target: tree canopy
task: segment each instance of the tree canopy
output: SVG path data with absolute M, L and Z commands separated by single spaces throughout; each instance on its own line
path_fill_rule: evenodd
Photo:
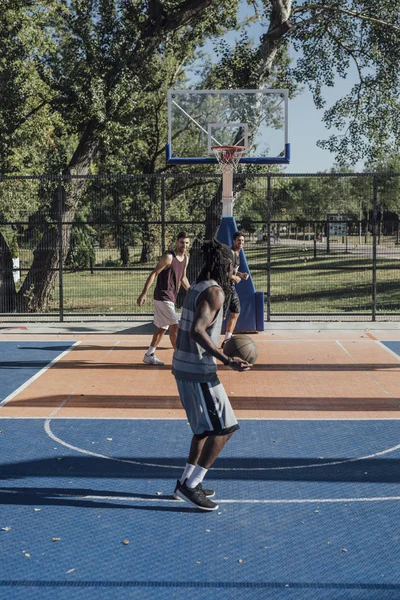
M 319 143 L 332 151 L 340 163 L 353 163 L 360 158 L 373 159 L 397 148 L 400 131 L 399 113 L 400 0 L 337 0 L 333 1 L 247 0 L 248 12 L 264 26 L 260 40 L 249 39 L 242 26 L 243 1 L 235 0 L 24 0 L 3 3 L 0 24 L 2 51 L 0 58 L 0 173 L 58 173 L 75 177 L 101 171 L 153 173 L 165 169 L 164 146 L 167 136 L 166 91 L 172 87 L 191 87 L 187 69 L 195 61 L 207 40 L 217 40 L 232 30 L 243 31 L 241 39 L 232 46 L 222 42 L 216 64 L 204 62 L 199 87 L 232 88 L 286 87 L 295 95 L 301 85 L 310 86 L 317 107 L 325 108 L 324 120 L 328 127 L 338 128 L 341 132 Z M 35 281 L 29 273 L 19 293 L 20 300 L 33 288 L 39 299 L 36 305 L 41 308 L 53 284 L 58 262 L 56 234 L 53 230 L 53 239 L 35 250 L 32 266 Z M 347 95 L 331 106 L 326 105 L 324 89 L 334 85 L 337 77 L 346 77 L 351 64 L 356 66 L 359 79 Z M 73 222 L 80 205 L 85 185 L 83 178 L 70 180 L 62 208 L 62 218 L 69 223 Z M 25 197 L 15 202 L 22 210 L 35 211 L 38 200 L 28 204 Z M 59 209 L 59 197 L 55 192 L 47 201 L 50 212 Z M 8 205 L 7 194 L 0 190 L 0 213 L 5 214 Z M 68 253 L 70 229 L 66 226 L 63 259 Z M 291 63 L 291 47 L 297 51 L 297 59 Z
M 229 30 L 246 31 L 240 19 L 245 2 L 200 0 L 16 0 L 1 13 L 0 30 L 4 51 L 0 59 L 0 171 L 35 172 L 70 169 L 87 172 L 100 155 L 115 156 L 128 142 L 136 160 L 125 159 L 114 167 L 148 171 L 155 168 L 166 138 L 166 91 L 174 85 L 190 86 L 184 71 L 196 58 L 206 40 L 219 39 Z M 248 0 L 247 14 L 262 24 L 264 31 L 259 40 L 250 40 L 245 32 L 234 46 L 220 42 L 217 64 L 205 62 L 200 87 L 230 88 L 287 87 L 294 94 L 300 84 L 310 86 L 317 107 L 325 108 L 324 119 L 327 126 L 339 129 L 340 133 L 320 142 L 321 146 L 332 151 L 340 162 L 347 163 L 385 153 L 396 146 L 399 135 L 400 0 L 345 0 L 313 2 L 282 0 Z M 323 92 L 340 77 L 346 78 L 351 65 L 356 67 L 359 79 L 347 95 L 328 107 Z M 297 51 L 296 60 L 291 64 L 287 54 L 291 48 Z

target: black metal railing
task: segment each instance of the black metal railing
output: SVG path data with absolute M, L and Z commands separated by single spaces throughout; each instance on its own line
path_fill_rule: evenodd
M 178 232 L 186 229 L 192 240 L 189 280 L 194 279 L 201 265 L 200 249 L 202 240 L 216 234 L 221 218 L 221 180 L 220 175 L 169 173 L 161 175 L 101 175 L 84 177 L 42 176 L 3 176 L 0 180 L 0 313 L 2 320 L 97 318 L 146 318 L 152 314 L 152 300 L 141 308 L 135 303 L 148 275 L 164 251 L 173 245 Z M 400 208 L 400 174 L 256 174 L 244 173 L 234 177 L 234 214 L 238 227 L 245 232 L 247 260 L 257 289 L 265 292 L 265 320 L 303 319 L 338 320 L 346 319 L 395 320 L 400 316 L 399 268 L 400 264 L 399 220 Z

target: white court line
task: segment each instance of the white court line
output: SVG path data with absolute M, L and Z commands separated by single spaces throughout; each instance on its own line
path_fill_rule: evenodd
M 381 391 L 399 407 L 400 407 L 399 401 L 390 394 L 380 382 L 378 382 L 376 378 L 371 374 L 366 367 L 363 372 L 374 382 L 377 387 L 381 389 Z M 337 339 L 336 342 L 339 346 L 350 358 L 355 364 L 360 364 L 342 344 Z M 379 368 L 379 365 L 376 366 Z
M 219 499 L 215 501 L 219 504 L 313 504 L 320 504 L 376 502 L 400 501 L 400 496 L 389 496 L 387 497 L 359 497 L 337 498 L 320 498 L 298 499 Z M 155 503 L 162 504 L 166 503 L 184 507 L 185 505 L 183 501 L 172 498 L 153 497 L 117 496 L 95 495 L 82 495 L 62 493 L 52 495 L 52 499 L 58 499 L 71 498 L 79 500 L 112 501 L 124 502 Z M 1 494 L 17 495 L 20 493 L 18 489 L 12 490 L 0 490 Z
M 389 348 L 382 342 L 378 340 L 376 340 L 375 343 L 385 350 L 387 352 L 390 354 L 399 361 L 400 361 L 400 358 L 398 354 Z
M 71 395 L 45 420 L 44 428 L 48 436 L 56 442 L 71 450 L 85 455 L 126 464 L 131 464 L 148 467 L 167 469 L 181 470 L 181 466 L 151 463 L 126 459 L 117 458 L 89 451 L 79 447 L 69 444 L 54 434 L 51 429 L 51 420 L 59 411 Z M 400 444 L 376 453 L 360 457 L 336 461 L 303 465 L 299 465 L 280 467 L 227 468 L 217 467 L 211 469 L 215 471 L 282 471 L 326 467 L 335 466 L 370 459 L 390 453 L 400 449 Z M 344 351 L 354 360 L 344 347 Z M 114 350 L 112 347 L 107 354 Z M 339 346 L 342 345 L 338 342 Z
M 63 352 L 55 358 L 46 366 L 28 380 L 8 396 L 0 402 L 0 408 L 4 406 L 16 396 L 26 388 L 35 380 L 39 377 L 72 350 L 73 348 L 81 343 L 81 341 L 77 341 L 71 345 L 69 349 Z
M 254 340 L 257 344 L 260 343 L 304 343 L 302 342 L 311 343 L 334 343 L 338 340 L 332 339 L 303 339 L 299 338 L 289 339 L 276 339 L 272 340 L 266 339 L 258 339 L 255 336 Z M 342 341 L 349 342 L 366 342 L 371 343 L 372 339 L 362 339 L 357 338 L 353 339 L 347 339 Z
M 400 496 L 390 496 L 388 497 L 361 497 L 339 498 L 323 498 L 301 499 L 219 499 L 215 501 L 219 504 L 308 504 L 365 502 L 400 501 Z M 169 498 L 148 498 L 128 496 L 113 496 L 79 495 L 57 494 L 61 498 L 69 497 L 72 498 L 89 500 L 110 501 L 153 503 L 171 503 L 180 506 L 185 506 L 182 502 Z M 12 493 L 18 493 L 13 490 Z
M 342 344 L 339 340 L 335 340 L 335 342 L 342 350 L 343 351 L 350 357 L 353 362 L 357 363 L 357 362 L 353 356 L 350 353 Z
M 400 449 L 400 444 L 393 447 L 365 456 L 337 461 L 325 462 L 303 465 L 298 465 L 279 467 L 244 467 L 230 468 L 214 467 L 209 470 L 216 471 L 244 471 L 249 472 L 258 471 L 282 471 L 326 467 L 334 466 L 351 463 L 374 458 L 385 455 Z M 51 416 L 45 421 L 44 429 L 51 439 L 69 449 L 85 455 L 126 464 L 131 464 L 146 467 L 154 467 L 156 468 L 182 470 L 181 466 L 153 463 L 117 458 L 89 451 L 79 447 L 71 445 L 55 435 L 50 428 Z
M 181 466 L 151 463 L 143 461 L 137 461 L 126 459 L 117 458 L 89 451 L 79 447 L 69 444 L 54 434 L 51 429 L 51 420 L 59 411 L 65 403 L 71 396 L 71 395 L 45 420 L 44 428 L 48 436 L 56 442 L 71 450 L 85 455 L 126 464 L 132 464 L 147 467 L 181 470 Z M 211 470 L 220 471 L 282 471 L 326 467 L 335 466 L 370 459 L 390 453 L 400 449 L 400 444 L 393 447 L 370 455 L 337 461 L 328 462 L 303 465 L 299 465 L 280 467 L 227 468 L 215 467 Z M 340 342 L 337 342 L 342 349 L 355 361 L 347 351 L 346 349 L 341 346 Z M 107 354 L 113 350 L 112 347 Z
M 54 409 L 50 415 L 50 417 L 46 419 L 46 422 L 54 416 L 52 415 L 56 415 L 75 394 L 82 384 L 82 382 L 79 382 L 79 383 L 71 393 L 63 400 L 59 406 Z M 106 353 L 106 355 L 117 345 L 118 345 L 119 341 L 119 339 L 116 344 Z M 46 428 L 46 423 L 45 424 L 45 430 Z M 86 379 L 88 378 L 87 376 Z
M 328 421 L 337 422 L 348 422 L 352 421 L 356 422 L 383 421 L 396 421 L 400 420 L 400 415 L 397 417 L 366 418 L 358 417 L 347 418 L 317 417 L 298 417 L 294 418 L 276 417 L 241 417 L 239 421 L 277 421 L 292 422 L 313 421 L 324 422 Z M 171 418 L 159 417 L 106 417 L 80 416 L 56 417 L 51 420 L 59 421 L 63 420 L 70 421 L 78 420 L 87 421 L 136 421 L 158 421 L 162 422 L 179 421 L 187 421 L 187 417 L 175 417 Z M 49 417 L 43 416 L 34 417 L 30 416 L 25 417 L 21 416 L 0 416 L 0 420 L 36 420 L 40 421 L 45 420 Z
M 55 416 L 75 394 L 77 390 L 81 387 L 83 382 L 81 380 L 79 383 L 71 393 L 63 400 L 59 406 L 54 409 L 50 415 L 46 420 L 45 425 L 45 429 L 47 432 L 46 425 L 48 420 L 49 423 L 53 416 Z M 106 353 L 106 357 L 120 342 L 120 340 L 117 340 L 113 347 Z M 104 361 L 100 361 L 100 364 L 104 362 Z M 86 380 L 87 380 L 89 375 L 87 375 Z

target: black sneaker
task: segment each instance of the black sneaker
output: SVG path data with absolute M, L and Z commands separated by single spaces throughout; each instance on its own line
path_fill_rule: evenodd
M 186 479 L 185 482 L 179 486 L 176 493 L 179 498 L 196 507 L 204 511 L 213 511 L 219 508 L 218 504 L 215 503 L 207 498 L 204 492 L 199 485 L 192 489 L 186 486 Z
M 200 482 L 199 486 L 202 490 L 206 496 L 207 498 L 211 498 L 215 496 L 215 491 L 210 489 L 203 488 L 202 484 Z M 177 495 L 177 491 L 178 489 L 181 485 L 180 480 L 178 479 L 173 493 L 173 497 L 178 500 L 180 500 L 179 496 Z

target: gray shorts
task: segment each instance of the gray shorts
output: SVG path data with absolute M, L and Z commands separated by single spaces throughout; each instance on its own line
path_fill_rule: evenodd
M 200 382 L 180 379 L 176 378 L 179 395 L 193 433 L 196 437 L 201 438 L 211 435 L 225 435 L 239 429 L 239 426 L 228 397 L 223 386 L 217 377 L 211 382 Z

